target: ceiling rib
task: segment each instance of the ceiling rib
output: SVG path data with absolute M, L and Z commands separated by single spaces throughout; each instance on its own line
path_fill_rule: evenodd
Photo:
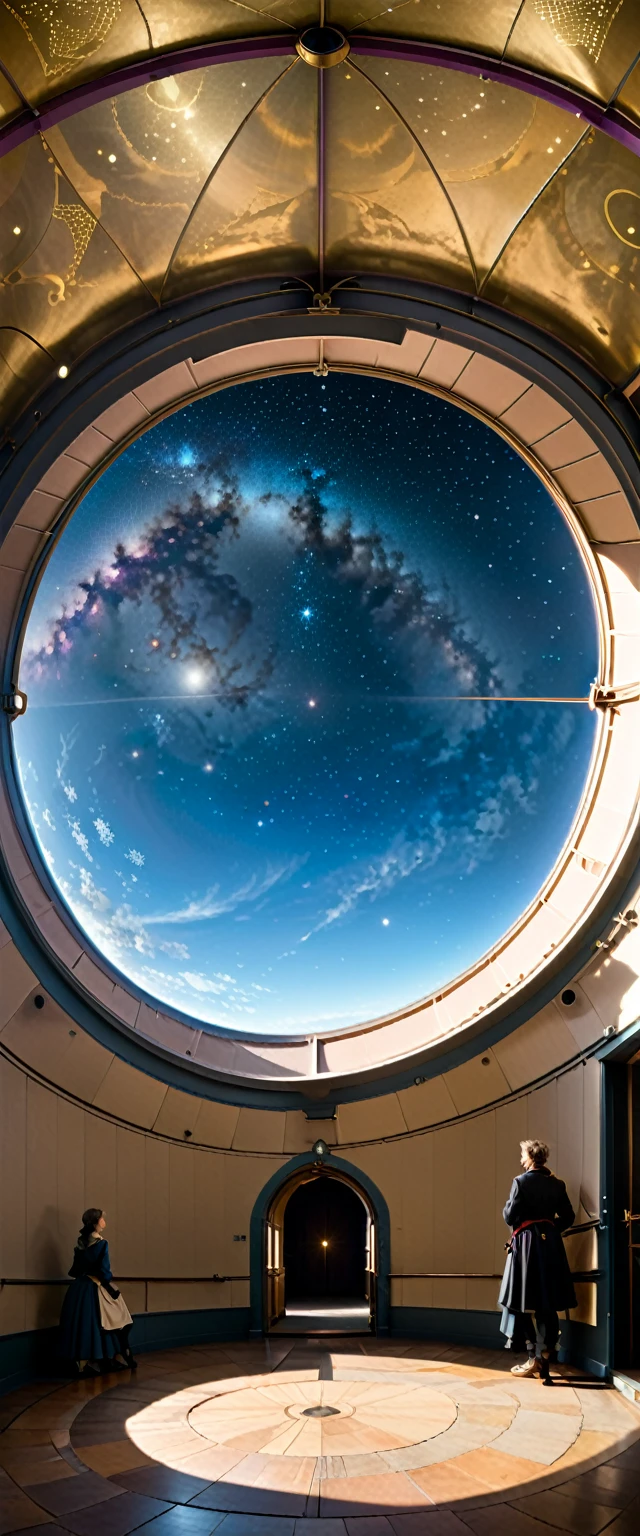
M 105 73 L 54 97 L 40 108 L 25 109 L 0 129 L 0 155 L 5 154 L 41 131 L 45 131 L 91 105 L 164 77 L 220 63 L 241 62 L 270 57 L 295 55 L 294 35 L 279 34 L 227 40 L 170 50 Z M 475 50 L 386 36 L 350 35 L 351 54 L 453 69 L 497 81 L 584 117 L 585 122 L 640 156 L 640 126 L 615 106 L 607 106 L 566 83 L 532 69 Z

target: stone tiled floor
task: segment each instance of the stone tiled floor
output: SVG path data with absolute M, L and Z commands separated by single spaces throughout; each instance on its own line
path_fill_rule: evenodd
M 509 1355 L 401 1340 L 385 1343 L 368 1337 L 327 1341 L 276 1337 L 262 1343 L 203 1347 L 143 1356 L 138 1371 L 80 1383 L 34 1386 L 0 1399 L 0 1536 L 48 1526 L 47 1536 L 212 1536 L 453 1536 L 551 1536 L 560 1531 L 582 1536 L 637 1536 L 640 1529 L 640 1411 L 613 1390 L 567 1369 L 550 1388 L 509 1375 Z

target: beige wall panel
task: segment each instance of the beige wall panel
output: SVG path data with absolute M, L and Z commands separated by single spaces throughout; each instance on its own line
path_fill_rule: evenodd
M 498 1304 L 498 1297 L 500 1286 L 500 1280 L 494 1279 L 469 1279 L 466 1284 L 466 1310 L 496 1311 Z
M 137 388 L 134 393 L 148 411 L 153 412 L 194 391 L 195 382 L 186 361 L 172 366 Z
M 31 994 L 16 1011 L 2 1031 L 2 1043 L 22 1061 L 36 1069 L 41 1075 L 60 1083 L 61 1063 L 72 1043 L 69 1033 L 70 1022 L 66 1014 L 46 995 L 44 1008 L 40 1010 L 35 1008 Z
M 166 1085 L 138 1071 L 119 1059 L 114 1058 L 93 1100 L 95 1107 L 104 1110 L 127 1122 L 148 1128 L 154 1123 L 167 1090 Z
M 58 1324 L 62 1302 L 65 1292 L 64 1287 L 52 1287 L 44 1286 L 26 1288 L 24 1328 L 28 1330 L 53 1327 Z
M 25 1331 L 26 1326 L 26 1300 L 28 1287 L 5 1287 L 0 1292 L 0 1336 L 17 1332 Z M 23 1274 L 21 1265 L 21 1273 L 15 1278 L 26 1278 Z
M 284 1113 L 242 1108 L 240 1112 L 232 1144 L 234 1149 L 246 1151 L 257 1151 L 279 1153 L 283 1151 L 286 1117 Z
M 465 1156 L 464 1126 L 449 1127 L 434 1133 L 434 1165 L 438 1170 L 434 1183 L 434 1255 L 433 1270 L 464 1272 L 465 1244 L 463 1227 Z M 464 1305 L 464 1297 L 461 1298 L 460 1305 Z
M 189 1277 L 199 1272 L 196 1255 L 198 1240 L 195 1217 L 195 1168 L 192 1148 L 170 1146 L 169 1178 L 169 1267 L 166 1273 Z
M 565 408 L 551 398 L 547 392 L 534 385 L 514 405 L 504 412 L 501 419 L 525 444 L 533 444 L 570 418 Z
M 464 1258 L 463 1267 L 466 1272 L 477 1271 L 492 1273 L 493 1263 L 496 1196 L 496 1143 L 495 1116 L 491 1112 L 466 1121 L 462 1127 L 464 1147 L 464 1184 L 461 1193 L 459 1216 L 464 1238 Z
M 112 440 L 93 426 L 89 426 L 73 441 L 67 450 L 69 456 L 78 460 L 89 467 L 93 467 L 100 463 L 103 459 L 112 449 Z
M 580 985 L 600 1020 L 600 1033 L 609 1024 L 619 1026 L 622 1022 L 631 1023 L 640 1011 L 640 990 L 638 986 L 638 971 L 637 944 L 628 941 L 610 956 L 606 956 L 592 969 L 582 975 Z
M 504 412 L 529 390 L 530 386 L 526 378 L 502 364 L 482 355 L 475 353 L 459 378 L 455 387 L 456 393 L 473 402 L 493 415 L 500 415 Z
M 56 954 L 69 969 L 73 969 L 82 954 L 81 946 L 75 940 L 55 909 L 52 907 L 39 917 L 39 927 L 47 942 Z
M 75 1097 L 87 1103 L 91 1103 L 106 1075 L 114 1057 L 89 1035 L 69 1021 L 70 1027 L 76 1030 L 75 1036 L 69 1035 L 69 1047 L 62 1056 L 57 1071 L 56 1080 L 60 1086 Z
M 419 1136 L 403 1149 L 401 1177 L 401 1210 L 403 1272 L 434 1270 L 434 1183 L 435 1179 L 434 1158 L 436 1139 L 433 1135 Z
M 145 1285 L 141 1282 L 128 1282 L 122 1288 L 122 1293 L 132 1315 L 145 1312 Z
M 509 1093 L 509 1085 L 493 1050 L 489 1049 L 444 1075 L 444 1081 L 456 1106 L 458 1113 L 462 1114 L 503 1097 Z
M 467 1282 L 463 1279 L 437 1279 L 433 1281 L 433 1307 L 443 1309 L 466 1310 L 466 1296 Z
M 559 1077 L 557 1086 L 558 1098 L 558 1144 L 557 1165 L 554 1169 L 563 1178 L 578 1221 L 584 1219 L 585 1212 L 580 1213 L 580 1193 L 583 1163 L 583 1095 L 584 1067 L 580 1065 Z
M 230 1287 L 218 1287 L 224 1290 L 227 1295 L 230 1289 L 230 1298 L 223 1304 L 230 1305 L 235 1308 L 242 1307 L 249 1307 L 250 1303 L 250 1284 L 248 1280 L 240 1282 L 236 1281 L 232 1283 Z
M 87 1113 L 85 1128 L 85 1205 L 104 1208 L 107 1212 L 110 1252 L 113 1261 L 118 1251 L 118 1178 L 117 1155 L 117 1127 L 94 1114 Z
M 347 1161 L 368 1175 L 384 1196 L 389 1209 L 391 1249 L 391 1268 L 399 1272 L 404 1272 L 406 1268 L 404 1252 L 405 1228 L 403 1220 L 402 1200 L 407 1176 L 407 1147 L 400 1142 L 387 1144 L 381 1143 L 362 1144 L 349 1150 Z
M 87 1116 L 83 1109 L 57 1095 L 57 1183 L 58 1235 L 62 1262 L 61 1275 L 66 1275 L 72 1263 L 73 1251 L 81 1223 L 81 1217 L 85 1207 L 85 1128 Z
M 37 985 L 37 980 L 12 942 L 3 946 L 0 952 L 0 1025 L 7 1023 L 24 1000 Z
M 627 498 L 619 489 L 604 496 L 582 501 L 577 504 L 581 519 L 590 537 L 604 543 L 628 539 L 638 539 L 638 526 Z
M 562 1176 L 562 1172 L 558 1165 L 558 1119 L 557 1096 L 557 1079 L 528 1095 L 526 1099 L 526 1112 L 527 1122 L 522 1134 L 522 1138 L 537 1138 L 546 1142 L 550 1148 L 550 1165 Z
M 599 1216 L 601 1212 L 600 1166 L 600 1139 L 602 1108 L 601 1103 L 602 1081 L 602 1068 L 600 1062 L 592 1058 L 585 1063 L 583 1069 L 583 1164 L 580 1196 L 583 1208 L 589 1218 Z
M 575 464 L 569 465 L 555 472 L 558 482 L 572 501 L 583 503 L 584 515 L 588 517 L 588 501 L 603 496 L 620 489 L 618 479 L 601 452 L 597 452 Z
M 145 1139 L 135 1132 L 119 1127 L 116 1131 L 117 1211 L 118 1222 L 117 1243 L 110 1251 L 112 1265 L 115 1274 L 116 1261 L 120 1273 L 132 1276 L 147 1276 L 145 1232 L 146 1228 L 145 1215 Z M 110 1221 L 105 1235 L 110 1238 Z
M 27 1080 L 23 1073 L 0 1057 L 0 1167 L 3 1172 L 0 1184 L 0 1268 L 4 1277 L 27 1278 L 26 1229 L 26 1134 L 27 1114 L 26 1110 Z M 8 1298 L 0 1293 L 1 1318 L 8 1314 Z M 24 1312 L 24 1298 L 20 1306 Z
M 556 469 L 583 459 L 597 451 L 595 443 L 578 423 L 573 421 L 555 430 L 543 439 L 536 442 L 536 455 L 549 469 Z
M 398 1099 L 406 1125 L 410 1131 L 445 1121 L 455 1117 L 458 1112 L 443 1077 L 439 1076 L 419 1085 L 414 1085 L 398 1092 Z
M 171 1149 L 168 1143 L 146 1136 L 143 1140 L 145 1160 L 145 1208 L 144 1213 L 146 1274 L 165 1276 L 170 1275 L 169 1188 L 169 1162 Z
M 194 1140 L 203 1144 L 226 1149 L 231 1147 L 240 1112 L 239 1107 L 203 1100 L 199 1112 L 194 1129 Z
M 454 385 L 462 370 L 473 354 L 470 349 L 442 340 L 436 340 L 421 369 L 419 377 L 425 380 L 434 382 L 445 388 L 450 388 Z
M 555 1004 L 563 1021 L 576 1043 L 576 1047 L 581 1050 L 587 1047 L 602 1035 L 603 1029 L 602 1021 L 581 984 L 573 980 L 571 987 L 575 994 L 575 1002 L 568 1007 L 562 1003 L 561 996 Z
M 430 1308 L 434 1305 L 433 1297 L 434 1285 L 433 1281 L 425 1279 L 409 1279 L 397 1282 L 392 1282 L 392 1305 L 409 1307 Z
M 58 1238 L 56 1149 L 57 1131 L 57 1096 L 30 1079 L 27 1085 L 27 1110 L 26 1255 L 26 1277 L 56 1277 L 65 1273 L 64 1260 Z
M 267 1158 L 254 1159 L 223 1156 L 223 1170 L 222 1178 L 224 1207 L 223 1230 L 232 1237 L 234 1233 L 246 1235 L 247 1248 L 249 1244 L 251 1214 L 258 1195 L 277 1169 L 283 1166 L 283 1160 Z M 233 1254 L 244 1254 L 244 1245 L 234 1244 Z M 243 1272 L 240 1264 L 237 1273 Z
M 153 1132 L 184 1141 L 184 1131 L 189 1129 L 193 1133 L 203 1101 L 194 1095 L 187 1094 L 169 1087 L 163 1099 L 157 1116 L 153 1124 Z
M 372 1099 L 339 1106 L 337 1113 L 337 1136 L 339 1144 L 368 1140 L 377 1140 L 382 1137 L 406 1133 L 407 1128 L 396 1093 L 392 1093 Z
M 549 1004 L 538 1015 L 494 1045 L 493 1052 L 511 1088 L 516 1089 L 534 1081 L 577 1054 L 575 1041 L 554 1004 Z
M 236 1263 L 237 1250 L 245 1246 L 232 1243 L 231 1234 L 226 1231 L 224 1220 L 224 1193 L 225 1159 L 208 1152 L 203 1152 L 193 1148 L 195 1216 L 197 1231 L 197 1246 L 196 1250 L 197 1272 L 206 1274 L 242 1272 L 242 1264 L 238 1267 Z
M 522 1098 L 498 1107 L 495 1112 L 496 1142 L 496 1192 L 494 1218 L 494 1251 L 493 1268 L 495 1272 L 501 1271 L 505 1261 L 504 1243 L 510 1238 L 510 1231 L 503 1219 L 502 1212 L 508 1198 L 514 1177 L 521 1172 L 519 1142 L 527 1136 L 527 1100 Z
M 111 406 L 95 421 L 94 426 L 114 442 L 118 442 L 142 423 L 148 421 L 150 415 L 135 394 L 129 393 Z
M 286 1154 L 292 1155 L 308 1152 L 320 1137 L 329 1145 L 337 1145 L 337 1121 L 333 1120 L 319 1121 L 308 1121 L 303 1111 L 298 1112 L 287 1112 L 284 1145 L 283 1149 Z

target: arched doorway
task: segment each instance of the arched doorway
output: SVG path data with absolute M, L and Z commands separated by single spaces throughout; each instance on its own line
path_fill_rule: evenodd
M 283 1248 L 284 1287 L 280 1286 L 273 1298 L 277 1307 L 285 1309 L 269 1318 L 270 1326 L 282 1332 L 317 1331 L 369 1331 L 371 1323 L 371 1265 L 374 1224 L 364 1199 L 346 1180 L 333 1178 L 329 1173 L 305 1179 L 288 1197 L 283 1216 Z
M 252 1333 L 281 1332 L 388 1332 L 389 1217 L 386 1202 L 366 1175 L 333 1155 L 328 1165 L 323 1158 L 297 1157 L 271 1179 L 256 1201 L 252 1218 L 251 1245 L 251 1283 Z

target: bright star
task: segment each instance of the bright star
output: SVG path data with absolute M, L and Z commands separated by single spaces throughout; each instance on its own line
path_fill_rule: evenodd
M 389 926 L 389 924 L 390 920 L 387 918 L 383 918 L 382 921 L 382 925 L 385 926 Z
M 309 703 L 309 707 L 312 708 L 316 707 L 316 701 L 313 699 L 311 699 L 307 702 Z
M 192 667 L 185 673 L 185 679 L 187 686 L 191 689 L 196 689 L 202 686 L 205 681 L 205 675 L 203 669 L 199 667 Z
M 308 620 L 312 615 L 312 610 L 308 607 L 302 610 L 302 617 Z

